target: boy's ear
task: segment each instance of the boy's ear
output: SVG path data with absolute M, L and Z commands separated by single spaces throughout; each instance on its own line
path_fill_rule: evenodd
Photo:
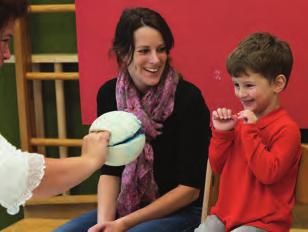
M 286 79 L 285 75 L 281 74 L 277 75 L 273 83 L 274 91 L 275 93 L 279 93 L 284 90 L 284 89 L 286 85 Z

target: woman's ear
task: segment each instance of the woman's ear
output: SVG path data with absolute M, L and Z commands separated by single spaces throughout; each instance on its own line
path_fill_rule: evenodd
M 273 83 L 274 91 L 275 93 L 279 93 L 284 90 L 285 86 L 286 88 L 286 83 L 287 81 L 285 75 L 281 74 L 280 74 L 278 75 L 277 75 Z
M 130 59 L 128 55 L 126 55 L 122 57 L 120 63 L 120 67 L 122 70 L 126 70 L 129 64 L 129 59 Z

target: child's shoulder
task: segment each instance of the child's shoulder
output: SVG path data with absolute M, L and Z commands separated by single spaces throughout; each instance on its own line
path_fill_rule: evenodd
M 297 141 L 300 143 L 300 130 L 298 125 L 294 119 L 292 117 L 285 109 L 281 108 L 277 113 L 275 120 L 273 120 L 270 126 L 270 131 L 278 136 L 286 136 L 292 140 Z
M 268 135 L 273 134 L 271 135 L 286 134 L 292 136 L 297 136 L 295 137 L 300 138 L 300 130 L 298 125 L 294 119 L 293 120 L 292 116 L 282 107 L 278 109 L 269 113 L 263 117 L 259 119 L 256 125 L 256 128 L 260 130 L 264 135 L 264 133 Z M 240 133 L 245 127 L 245 123 L 241 121 L 237 124 L 235 132 Z
M 281 108 L 279 117 L 278 118 L 277 123 L 275 124 L 286 127 L 290 127 L 291 128 L 299 131 L 299 127 L 295 120 L 292 117 L 284 108 Z

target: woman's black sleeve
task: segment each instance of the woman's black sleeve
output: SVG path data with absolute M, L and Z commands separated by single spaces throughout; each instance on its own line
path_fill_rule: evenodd
M 116 79 L 112 79 L 104 84 L 99 90 L 97 94 L 97 116 L 99 116 L 105 113 L 112 111 L 117 110 L 115 93 Z M 125 166 L 113 167 L 114 166 L 103 165 L 101 169 L 101 175 L 102 175 L 122 176 L 121 175 Z

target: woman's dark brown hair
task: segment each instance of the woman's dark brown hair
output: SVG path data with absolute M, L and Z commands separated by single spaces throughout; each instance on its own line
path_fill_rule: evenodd
M 15 19 L 23 16 L 26 15 L 27 11 L 27 8 L 28 4 L 26 0 L 0 0 L 0 30 L 11 20 L 15 20 Z

